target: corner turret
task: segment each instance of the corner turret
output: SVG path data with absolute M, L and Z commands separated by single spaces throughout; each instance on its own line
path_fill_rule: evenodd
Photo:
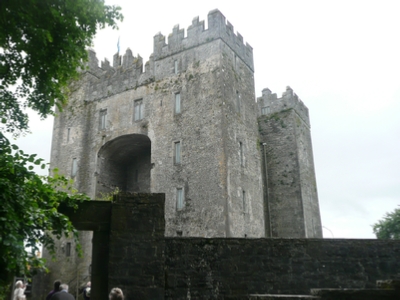
M 294 109 L 304 122 L 310 127 L 309 113 L 308 109 L 300 99 L 293 91 L 288 85 L 285 92 L 283 93 L 281 98 L 277 98 L 277 94 L 273 93 L 267 88 L 262 90 L 262 96 L 257 99 L 258 106 L 259 110 L 258 111 L 259 116 L 264 115 L 268 115 L 276 113 L 285 110 L 290 109 Z

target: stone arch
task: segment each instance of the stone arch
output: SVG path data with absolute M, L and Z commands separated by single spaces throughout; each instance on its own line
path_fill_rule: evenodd
M 140 134 L 131 134 L 118 137 L 108 142 L 101 147 L 98 153 L 97 168 L 97 173 L 96 198 L 100 198 L 113 191 L 117 188 L 121 191 L 126 192 L 137 192 L 150 193 L 151 154 L 151 141 L 148 136 Z

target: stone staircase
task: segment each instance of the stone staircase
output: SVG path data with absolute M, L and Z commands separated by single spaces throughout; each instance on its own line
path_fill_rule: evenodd
M 400 300 L 400 279 L 392 279 L 390 280 L 381 280 L 377 281 L 375 289 L 311 289 L 310 294 L 312 295 L 295 295 L 261 294 L 254 294 L 241 298 L 235 297 L 234 299 L 264 300 L 309 300 L 313 299 L 328 300 Z

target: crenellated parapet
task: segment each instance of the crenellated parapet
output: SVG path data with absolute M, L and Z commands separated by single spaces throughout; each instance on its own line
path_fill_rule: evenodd
M 281 98 L 278 98 L 276 93 L 272 93 L 268 88 L 262 89 L 262 96 L 257 98 L 257 100 L 259 111 L 259 115 L 269 115 L 283 111 L 289 109 L 294 109 L 303 121 L 310 127 L 309 114 L 308 109 L 300 99 L 293 91 L 288 85 L 284 93 L 283 93 Z
M 235 34 L 233 25 L 226 21 L 225 16 L 218 10 L 209 11 L 208 18 L 208 30 L 205 29 L 204 21 L 199 21 L 198 17 L 194 18 L 191 25 L 187 28 L 187 36 L 185 38 L 184 29 L 180 29 L 178 25 L 174 27 L 172 32 L 168 37 L 168 43 L 166 43 L 166 37 L 160 33 L 154 36 L 154 47 L 153 54 L 156 61 L 175 54 L 214 40 L 221 39 L 235 52 L 238 57 L 242 59 L 249 68 L 254 71 L 253 54 L 253 48 L 248 43 L 244 44 L 243 38 L 239 33 Z
M 243 43 L 243 37 L 238 33 L 234 34 L 234 29 L 231 23 L 227 22 L 224 16 L 219 10 L 214 10 L 208 13 L 208 29 L 205 29 L 205 22 L 196 17 L 188 28 L 186 38 L 184 29 L 180 29 L 178 25 L 174 27 L 172 32 L 168 37 L 166 43 L 166 37 L 160 33 L 154 36 L 154 51 L 145 65 L 141 56 L 135 57 L 129 47 L 124 54 L 117 53 L 113 56 L 112 63 L 106 59 L 100 63 L 93 49 L 88 50 L 87 74 L 89 74 L 88 85 L 86 91 L 85 100 L 90 101 L 99 100 L 109 96 L 153 82 L 161 80 L 166 77 L 186 71 L 191 64 L 207 59 L 210 55 L 202 53 L 200 55 L 194 50 L 198 47 L 205 46 L 218 54 L 220 53 L 219 46 L 215 47 L 211 42 L 221 40 L 231 49 L 233 53 L 247 65 L 251 71 L 254 71 L 253 60 L 253 50 L 251 46 Z M 174 69 L 174 61 L 177 61 L 177 70 Z
M 150 67 L 155 64 L 152 55 L 149 60 L 144 66 L 142 57 L 139 54 L 136 58 L 128 47 L 124 55 L 116 53 L 113 58 L 113 65 L 111 66 L 108 60 L 104 58 L 99 67 L 99 61 L 94 50 L 90 49 L 88 52 L 88 59 L 86 72 L 89 74 L 88 85 L 85 98 L 88 101 L 99 100 L 108 96 L 122 92 L 148 83 L 154 81 L 154 68 Z

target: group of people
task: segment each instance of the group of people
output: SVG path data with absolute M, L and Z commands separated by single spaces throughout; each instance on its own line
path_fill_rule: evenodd
M 75 300 L 72 294 L 68 293 L 68 288 L 69 288 L 67 284 L 63 283 L 59 280 L 54 281 L 54 287 L 52 291 L 47 295 L 46 300 Z M 26 287 L 21 280 L 15 283 L 15 288 L 13 296 L 13 300 L 25 300 L 26 298 L 24 293 Z M 109 300 L 124 300 L 124 296 L 122 290 L 118 287 L 111 289 L 109 296 Z M 85 287 L 83 291 L 83 296 L 85 300 L 90 300 L 91 282 L 88 282 Z
M 66 284 L 62 284 L 60 280 L 56 280 L 54 283 L 54 289 L 50 292 L 46 298 L 46 300 L 74 300 L 74 297 L 70 294 L 68 292 L 68 285 Z M 113 288 L 110 293 L 109 296 L 109 300 L 124 300 L 124 296 L 122 290 L 119 288 Z M 91 282 L 89 281 L 83 290 L 83 296 L 84 300 L 90 300 L 91 290 Z
M 68 293 L 69 286 L 67 284 L 63 283 L 62 284 L 60 280 L 56 280 L 54 283 L 54 287 L 52 291 L 47 295 L 46 300 L 73 300 L 75 299 L 72 294 Z

